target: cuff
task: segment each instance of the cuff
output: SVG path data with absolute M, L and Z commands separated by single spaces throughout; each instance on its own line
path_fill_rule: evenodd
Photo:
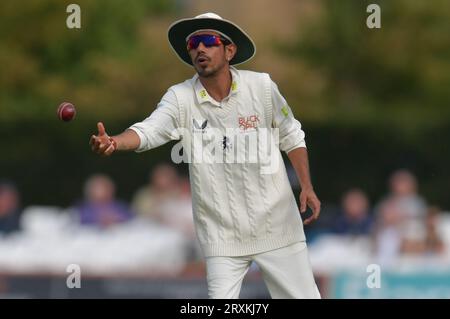
M 135 127 L 132 126 L 127 129 L 133 130 L 138 136 L 140 140 L 140 144 L 138 148 L 134 151 L 138 153 L 139 153 L 147 150 L 146 145 L 147 147 L 147 139 L 144 133 L 139 129 Z
M 307 148 L 306 145 L 306 144 L 305 140 L 302 140 L 302 141 L 296 144 L 295 145 L 284 150 L 285 153 L 287 154 L 291 151 L 297 148 L 302 148 L 300 147 Z

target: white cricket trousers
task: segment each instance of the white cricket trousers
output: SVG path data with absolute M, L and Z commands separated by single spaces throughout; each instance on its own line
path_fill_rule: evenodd
M 206 261 L 208 292 L 209 298 L 218 299 L 238 299 L 243 279 L 253 261 L 259 266 L 264 281 L 272 298 L 283 299 L 298 299 L 302 298 L 313 299 L 320 299 L 321 297 L 314 279 L 305 242 L 299 242 L 288 246 L 266 252 L 253 255 L 234 257 L 226 257 L 218 256 L 206 257 Z

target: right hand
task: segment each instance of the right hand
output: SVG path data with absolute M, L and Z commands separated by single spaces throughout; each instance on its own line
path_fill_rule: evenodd
M 98 122 L 97 125 L 98 131 L 98 135 L 92 135 L 90 140 L 90 144 L 92 151 L 100 155 L 107 156 L 111 155 L 116 149 L 117 147 L 116 143 L 106 132 L 104 126 L 102 122 Z

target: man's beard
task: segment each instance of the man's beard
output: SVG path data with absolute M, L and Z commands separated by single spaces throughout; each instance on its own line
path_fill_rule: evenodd
M 212 67 L 201 68 L 203 67 L 196 65 L 194 65 L 197 72 L 199 76 L 206 78 L 210 77 L 214 77 L 218 72 L 220 70 L 224 67 L 224 64 L 223 64 L 212 68 Z

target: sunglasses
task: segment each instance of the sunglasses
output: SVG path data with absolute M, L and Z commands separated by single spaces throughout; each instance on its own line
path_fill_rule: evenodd
M 187 42 L 187 48 L 188 50 L 195 49 L 199 46 L 200 43 L 203 43 L 205 47 L 219 46 L 222 44 L 227 45 L 231 43 L 230 41 L 224 38 L 219 36 L 206 34 L 201 34 L 203 35 L 195 35 L 190 37 Z

